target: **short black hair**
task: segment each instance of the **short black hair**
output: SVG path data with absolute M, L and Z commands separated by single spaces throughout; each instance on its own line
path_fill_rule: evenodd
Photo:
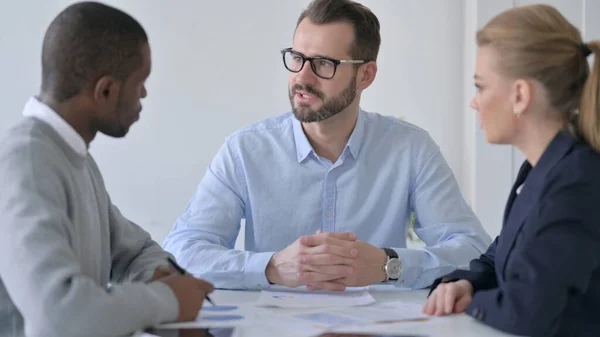
M 44 38 L 42 50 L 42 92 L 49 94 L 58 102 L 62 102 L 78 94 L 84 89 L 94 83 L 100 78 L 107 75 L 111 75 L 121 80 L 125 79 L 133 72 L 142 66 L 141 46 L 148 42 L 147 35 L 141 24 L 129 15 L 118 9 L 96 2 L 79 2 L 66 8 L 52 21 L 47 30 Z
M 338 22 L 345 22 L 349 23 L 353 26 L 354 34 L 354 40 L 349 53 L 353 58 L 368 61 L 376 61 L 381 43 L 380 28 L 380 23 L 377 17 L 370 9 L 363 5 L 354 1 L 348 0 L 313 0 L 305 10 L 300 15 L 297 21 L 297 27 L 306 17 L 316 24 L 326 24 Z

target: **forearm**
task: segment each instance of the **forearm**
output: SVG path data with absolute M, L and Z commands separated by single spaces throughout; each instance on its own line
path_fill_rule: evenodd
M 165 242 L 164 248 L 174 255 L 183 268 L 195 276 L 212 283 L 216 288 L 235 289 L 257 289 L 266 288 L 270 285 L 265 274 L 268 263 L 274 253 L 272 252 L 257 253 L 235 250 L 209 241 L 205 239 L 189 238 L 176 239 L 171 235 Z
M 150 284 L 134 283 L 114 285 L 107 291 L 99 288 L 93 283 L 86 285 L 84 281 L 73 285 L 73 290 L 61 300 L 57 299 L 49 301 L 42 307 L 45 314 L 37 320 L 27 323 L 28 317 L 24 317 L 27 325 L 35 325 L 34 330 L 39 328 L 53 336 L 81 336 L 85 335 L 104 336 L 115 336 L 124 335 L 137 330 L 167 322 L 172 322 L 176 320 L 178 315 L 178 302 L 173 292 L 164 283 L 156 282 Z M 57 305 L 57 303 L 64 303 L 64 305 Z
M 161 283 L 146 284 L 142 283 L 114 285 L 108 289 L 97 280 L 82 272 L 78 260 L 70 250 L 67 243 L 59 239 L 55 234 L 39 231 L 39 235 L 31 233 L 29 239 L 20 240 L 15 246 L 2 239 L 3 252 L 0 261 L 0 276 L 11 299 L 23 317 L 27 329 L 32 335 L 75 336 L 91 335 L 106 336 L 122 335 L 138 329 L 176 319 L 178 314 L 178 303 L 172 291 Z M 32 247 L 23 248 L 25 242 L 36 242 Z
M 495 258 L 498 239 L 497 237 L 492 244 L 488 247 L 487 251 L 478 258 L 470 261 L 470 270 L 458 269 L 446 275 L 435 280 L 431 287 L 432 292 L 441 283 L 458 281 L 459 280 L 465 280 L 469 282 L 473 288 L 474 292 L 482 291 L 497 288 L 498 284 L 495 268 Z
M 169 266 L 167 259 L 169 257 L 174 258 L 171 254 L 162 249 L 155 241 L 148 239 L 140 252 L 130 264 L 128 268 L 123 275 L 125 280 L 131 282 L 146 282 L 150 281 L 156 269 L 160 266 Z
M 150 281 L 157 267 L 167 265 L 167 257 L 173 256 L 162 249 L 159 244 L 152 240 L 149 234 L 139 226 L 125 218 L 115 206 L 111 206 L 111 215 L 110 219 L 111 233 L 111 252 L 113 265 L 112 272 L 112 280 L 116 282 L 131 282 L 136 281 L 145 282 Z
M 476 247 L 481 245 L 474 245 L 470 237 L 456 236 L 436 246 L 420 248 L 418 249 L 395 248 L 402 262 L 402 273 L 397 285 L 403 287 L 415 289 L 419 289 L 427 287 L 433 284 L 435 280 L 448 274 L 458 269 L 467 269 L 470 261 L 478 257 L 483 252 Z

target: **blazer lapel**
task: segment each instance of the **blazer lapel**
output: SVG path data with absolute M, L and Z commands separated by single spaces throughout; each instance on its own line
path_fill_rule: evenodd
M 538 202 L 549 172 L 572 147 L 575 142 L 568 136 L 560 131 L 550 143 L 535 167 L 531 168 L 530 164 L 526 162 L 522 165 L 519 174 L 511 192 L 505 210 L 503 227 L 499 240 L 496 255 L 497 272 L 499 272 L 503 279 L 507 260 L 511 250 L 514 246 L 518 235 L 525 221 L 531 210 Z M 523 182 L 523 187 L 517 196 L 516 191 Z
M 508 201 L 505 208 L 503 219 L 503 227 L 506 223 L 509 215 L 516 197 L 517 195 L 516 190 L 523 184 L 525 180 L 532 168 L 528 161 L 524 161 L 518 173 L 517 178 L 510 192 Z
M 540 190 L 531 188 L 526 182 L 519 195 L 517 195 L 515 199 L 507 219 L 502 229 L 502 234 L 498 244 L 497 255 L 500 259 L 499 270 L 504 279 L 504 270 L 508 255 L 515 243 L 518 234 L 532 208 L 537 202 L 539 198 Z

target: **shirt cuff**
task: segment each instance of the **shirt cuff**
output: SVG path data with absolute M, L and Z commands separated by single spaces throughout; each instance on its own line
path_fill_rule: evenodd
M 268 264 L 275 252 L 262 252 L 260 253 L 253 253 L 249 258 L 244 270 L 244 284 L 246 284 L 248 288 L 253 289 L 265 289 L 270 287 L 270 284 L 266 276 L 266 268 Z
M 136 277 L 137 278 L 130 281 L 134 282 L 139 281 L 149 283 L 157 280 L 152 280 L 152 278 L 157 268 L 162 266 L 163 267 L 169 267 L 169 264 L 163 261 L 158 260 L 154 263 L 147 266 L 146 265 L 146 270 L 143 271 L 140 275 Z
M 153 292 L 156 294 L 160 304 L 157 308 L 159 315 L 158 320 L 157 318 L 158 323 L 164 323 L 173 322 L 177 320 L 179 313 L 179 302 L 174 292 L 170 287 L 165 284 L 161 282 L 156 281 L 149 284 L 149 287 L 151 287 Z
M 397 253 L 402 264 L 401 275 L 395 285 L 399 287 L 415 289 L 428 287 L 427 282 L 423 280 L 423 266 L 426 265 L 426 259 L 428 259 L 427 253 L 419 250 L 404 248 L 393 248 Z

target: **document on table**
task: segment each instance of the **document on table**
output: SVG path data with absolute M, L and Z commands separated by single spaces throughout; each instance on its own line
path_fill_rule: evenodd
M 157 328 L 162 329 L 177 329 L 200 328 L 232 328 L 251 323 L 261 319 L 261 316 L 256 312 L 254 304 L 244 304 L 243 305 L 233 306 L 216 306 L 204 305 L 200 312 L 194 321 L 182 322 L 166 323 L 158 325 Z
M 337 292 L 326 292 L 318 291 L 312 292 L 290 291 L 262 291 L 256 306 L 267 306 L 285 308 L 327 308 L 338 307 L 361 306 L 368 305 L 376 302 L 367 290 L 358 289 L 353 291 Z
M 203 328 L 235 328 L 236 336 L 263 336 L 265 331 L 270 331 L 270 335 L 277 335 L 295 337 L 315 336 L 328 331 L 369 331 L 375 329 L 384 329 L 391 324 L 419 324 L 437 319 L 421 314 L 422 305 L 399 301 L 395 302 L 377 302 L 367 306 L 312 308 L 285 308 L 269 306 L 263 307 L 248 303 L 230 307 L 226 306 L 215 307 L 205 306 L 194 322 L 162 324 L 157 328 L 164 329 Z M 353 293 L 360 294 L 363 292 L 359 291 Z
M 422 305 L 400 302 L 387 302 L 365 307 L 355 308 L 335 308 L 328 310 L 314 310 L 307 312 L 295 314 L 294 318 L 303 320 L 329 327 L 338 326 L 367 325 L 390 324 L 408 322 L 418 322 L 430 320 L 432 318 L 422 313 Z

